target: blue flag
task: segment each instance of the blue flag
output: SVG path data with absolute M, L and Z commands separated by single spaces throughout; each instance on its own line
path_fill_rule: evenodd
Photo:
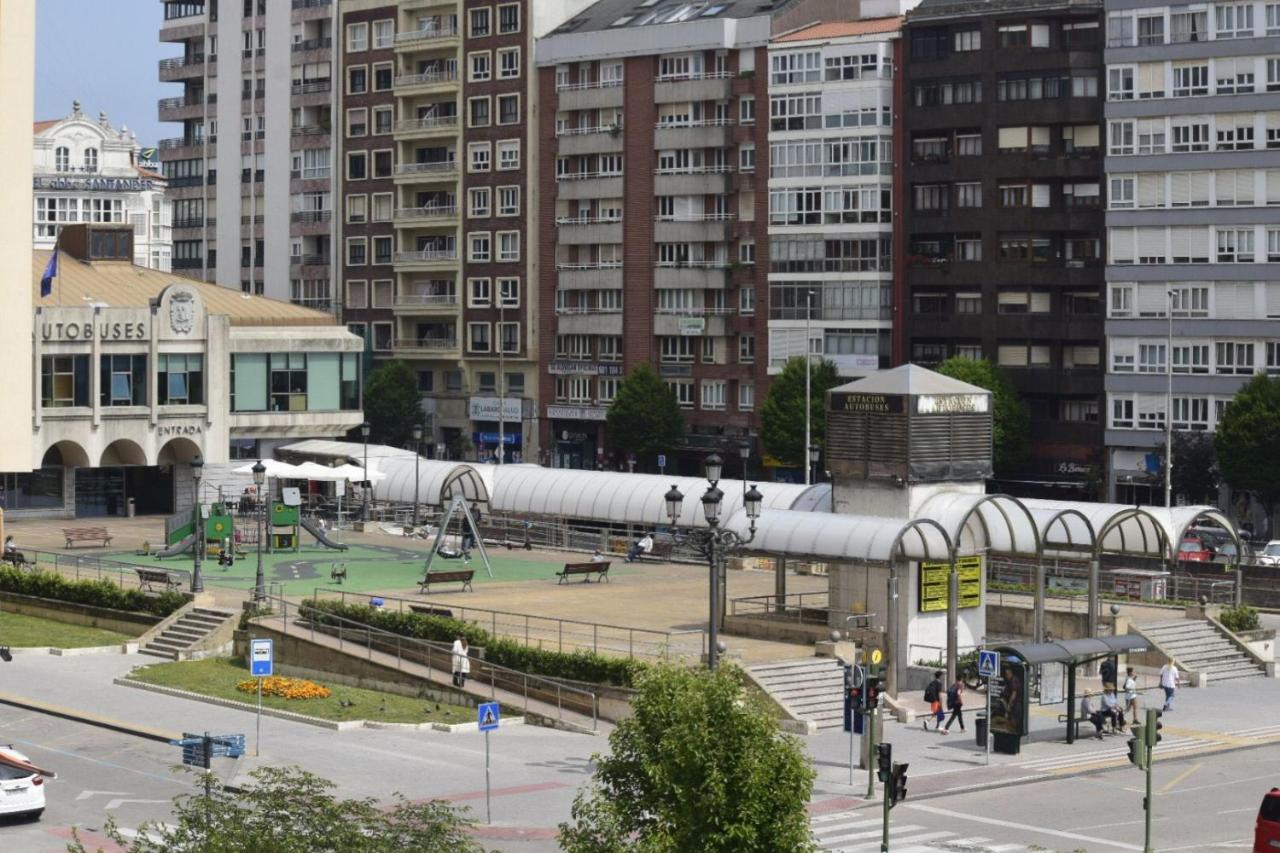
M 55 248 L 46 267 L 41 279 L 41 297 L 51 296 L 53 280 L 57 276 L 58 250 Z

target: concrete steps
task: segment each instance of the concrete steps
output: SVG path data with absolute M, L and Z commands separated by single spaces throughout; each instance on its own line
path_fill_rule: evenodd
M 210 608 L 201 608 L 197 607 L 184 614 L 139 650 L 139 653 L 176 661 L 182 652 L 186 651 L 197 645 L 213 632 L 224 625 L 228 620 L 239 618 L 236 612 Z
M 1235 679 L 1266 676 L 1266 669 L 1243 652 L 1235 643 L 1206 620 L 1179 620 L 1140 626 L 1135 629 L 1153 643 L 1160 651 L 1173 657 L 1179 668 L 1185 671 L 1206 673 L 1210 682 Z
M 748 668 L 750 675 L 766 693 L 796 719 L 814 723 L 820 730 L 843 726 L 843 711 L 844 667 L 839 661 L 829 658 L 810 657 L 803 659 L 762 664 Z

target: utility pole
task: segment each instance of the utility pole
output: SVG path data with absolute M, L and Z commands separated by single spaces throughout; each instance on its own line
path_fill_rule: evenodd
M 1170 288 L 1167 292 L 1167 350 L 1166 354 L 1167 376 L 1165 472 L 1164 496 L 1166 508 L 1172 509 L 1172 485 L 1173 463 L 1172 432 L 1173 408 L 1173 373 L 1172 368 L 1173 354 L 1172 350 L 1173 340 L 1173 312 L 1174 291 Z

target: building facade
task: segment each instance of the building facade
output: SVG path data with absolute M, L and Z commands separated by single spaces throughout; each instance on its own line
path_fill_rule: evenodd
M 901 295 L 907 322 L 902 358 L 929 366 L 956 355 L 989 359 L 1005 369 L 1030 411 L 1030 456 L 1014 470 L 996 471 L 1000 491 L 1027 495 L 1096 497 L 1102 477 L 1102 297 L 1104 289 L 1100 80 L 1103 75 L 1102 9 L 1097 1 L 1017 0 L 982 9 L 958 0 L 926 0 L 907 15 L 904 93 L 904 169 L 895 185 L 905 206 Z
M 891 365 L 892 298 L 894 66 L 901 25 L 899 16 L 844 23 L 822 23 L 775 38 L 769 49 L 769 176 L 768 371 L 777 374 L 788 359 L 810 352 L 834 363 L 842 376 L 859 377 Z
M 700 8 L 676 2 L 636 3 L 601 0 L 538 42 L 539 309 L 541 375 L 540 431 L 549 448 L 548 462 L 559 467 L 627 467 L 628 450 L 610 444 L 604 428 L 605 414 L 623 376 L 642 364 L 651 365 L 671 386 L 686 417 L 687 433 L 681 451 L 700 457 L 707 448 L 753 441 L 767 378 L 768 222 L 768 45 L 771 23 L 768 8 L 739 0 Z M 657 460 L 645 459 L 638 466 L 651 469 Z
M 1106 89 L 1108 210 L 1106 428 L 1110 496 L 1120 502 L 1163 503 L 1161 461 L 1168 417 L 1175 431 L 1212 432 L 1235 392 L 1257 372 L 1280 373 L 1280 36 L 1280 4 L 1259 2 L 1155 5 L 1113 0 L 1107 3 Z
M 273 446 L 310 437 L 340 437 L 363 420 L 361 409 L 360 338 L 339 326 L 331 315 L 276 300 L 240 293 L 132 265 L 134 232 L 125 225 L 66 225 L 61 240 L 62 262 L 50 296 L 40 297 L 40 282 L 50 251 L 37 251 L 28 273 L 35 309 L 29 382 L 40 394 L 29 424 L 34 440 L 29 475 L 14 475 L 4 494 L 7 512 L 70 516 L 123 515 L 131 505 L 139 513 L 169 513 L 191 504 L 190 460 L 200 456 L 209 476 L 237 460 L 271 457 Z
M 33 244 L 36 249 L 51 250 L 56 244 L 58 232 L 65 223 L 130 223 L 134 229 L 134 264 L 163 271 L 170 270 L 172 250 L 171 204 L 166 195 L 164 178 L 141 161 L 141 148 L 133 134 L 124 125 L 117 131 L 102 112 L 95 121 L 84 114 L 77 100 L 67 118 L 35 122 L 34 128 L 33 179 L 34 207 Z
M 160 81 L 181 84 L 182 93 L 159 102 L 159 118 L 182 125 L 181 135 L 160 141 L 160 155 L 173 202 L 175 270 L 230 288 L 334 311 L 333 237 L 321 228 L 332 216 L 334 169 L 331 135 L 336 95 L 333 79 L 334 4 L 329 0 L 298 0 L 294 2 L 165 0 L 160 40 L 181 46 L 181 55 L 160 61 Z

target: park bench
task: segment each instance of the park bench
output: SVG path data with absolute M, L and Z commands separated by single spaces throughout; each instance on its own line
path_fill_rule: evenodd
M 19 551 L 14 551 L 4 556 L 4 562 L 10 562 L 14 568 L 21 568 L 25 566 L 35 567 L 33 563 L 29 562 L 23 553 Z
M 671 557 L 674 544 L 672 541 L 655 541 L 650 552 L 640 554 L 640 559 L 649 559 L 661 562 L 669 562 Z
M 425 577 L 418 584 L 422 593 L 430 592 L 430 585 L 448 582 L 462 582 L 462 591 L 472 590 L 472 580 L 475 573 L 473 569 L 461 569 L 462 570 L 427 571 Z
M 84 528 L 68 528 L 62 529 L 66 542 L 66 547 L 71 548 L 75 542 L 90 541 L 101 541 L 104 548 L 108 546 L 113 538 L 105 527 L 86 527 Z
M 555 573 L 559 579 L 558 583 L 564 583 L 571 575 L 584 575 L 584 582 L 590 582 L 591 574 L 598 574 L 600 581 L 607 581 L 610 562 L 566 563 L 561 572 Z
M 347 564 L 343 563 L 341 564 L 331 564 L 330 579 L 340 585 L 344 582 L 348 575 Z
M 1081 739 L 1081 732 L 1082 726 L 1088 726 L 1088 737 L 1094 737 L 1092 722 L 1087 718 L 1082 718 L 1077 715 L 1074 720 L 1075 728 L 1075 737 L 1077 740 Z M 1112 735 L 1121 733 L 1112 721 L 1106 720 L 1103 725 L 1102 734 L 1107 735 Z M 1066 724 L 1068 717 L 1066 714 L 1058 714 L 1057 719 L 1059 724 Z
M 453 619 L 453 613 L 451 609 L 434 607 L 427 605 L 423 605 L 409 604 L 411 611 L 417 614 L 431 616 Z
M 140 588 L 144 591 L 156 591 L 154 587 L 158 584 L 162 585 L 165 591 L 177 590 L 180 586 L 180 582 L 172 573 L 162 570 L 138 568 L 134 570 L 138 576 Z

